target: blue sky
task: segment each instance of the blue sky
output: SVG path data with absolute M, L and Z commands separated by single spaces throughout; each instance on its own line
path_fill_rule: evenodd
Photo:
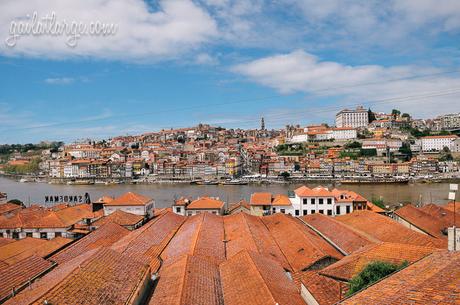
M 0 34 L 3 40 L 0 46 L 0 143 L 20 143 L 56 140 L 71 141 L 87 137 L 100 138 L 126 134 L 135 134 L 167 128 L 191 126 L 201 122 L 230 127 L 252 128 L 259 126 L 260 117 L 265 117 L 267 128 L 277 128 L 289 123 L 303 125 L 322 122 L 332 123 L 338 109 L 362 104 L 378 111 L 389 111 L 396 107 L 423 119 L 443 113 L 460 111 L 460 2 L 453 0 L 438 1 L 430 0 L 371 1 L 253 0 L 178 0 L 156 1 L 128 0 L 83 0 L 70 3 L 60 0 L 3 0 L 0 5 Z M 73 21 L 87 25 L 96 22 L 116 25 L 117 29 L 113 36 L 82 35 L 73 47 L 68 45 L 69 35 L 30 35 L 19 32 L 19 23 L 29 23 L 35 11 L 39 19 L 55 12 L 56 22 Z M 6 44 L 6 39 L 13 34 L 22 34 L 13 46 Z

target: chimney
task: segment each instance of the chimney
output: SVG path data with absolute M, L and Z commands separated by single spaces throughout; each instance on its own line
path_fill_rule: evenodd
M 449 227 L 448 230 L 448 250 L 451 251 L 460 251 L 460 228 L 454 227 Z

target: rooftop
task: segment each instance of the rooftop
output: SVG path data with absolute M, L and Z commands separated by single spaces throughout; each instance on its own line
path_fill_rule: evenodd
M 142 195 L 131 192 L 128 192 L 116 198 L 109 202 L 106 202 L 105 205 L 110 206 L 144 206 L 150 203 L 153 199 Z
M 144 217 L 143 216 L 130 213 L 123 211 L 119 209 L 107 216 L 101 218 L 91 224 L 91 226 L 98 227 L 99 227 L 109 222 L 112 222 L 117 224 L 121 226 L 133 226 L 143 221 Z
M 444 248 L 446 247 L 445 242 L 441 240 L 410 229 L 386 216 L 366 210 L 356 211 L 350 214 L 338 216 L 334 219 L 347 225 L 359 233 L 381 241 L 387 242 L 408 244 L 431 247 Z
M 438 238 L 445 239 L 448 237 L 442 233 L 447 227 L 444 221 L 441 221 L 431 215 L 426 213 L 422 210 L 410 204 L 409 204 L 395 211 L 395 214 L 401 218 L 402 218 L 424 232 L 432 236 Z
M 271 205 L 272 201 L 272 194 L 267 192 L 257 192 L 251 194 L 250 203 L 250 205 Z
M 406 261 L 409 263 L 413 263 L 437 250 L 432 248 L 404 244 L 386 243 L 380 243 L 378 244 L 369 245 L 357 251 L 320 271 L 321 274 L 343 281 L 349 281 L 366 267 L 370 263 L 374 261 L 382 261 L 398 265 Z
M 224 206 L 224 202 L 217 199 L 212 198 L 208 197 L 201 197 L 191 202 L 187 207 L 187 209 L 220 209 Z
M 340 303 L 341 304 L 421 304 L 458 304 L 460 297 L 460 252 L 450 252 L 444 250 L 437 251 L 421 260 L 365 289 Z
M 305 304 L 300 296 L 299 291 L 295 285 L 288 277 L 281 266 L 274 261 L 257 253 L 245 251 L 242 251 L 220 265 L 220 272 L 224 298 L 224 303 L 228 305 L 267 304 L 300 305 Z

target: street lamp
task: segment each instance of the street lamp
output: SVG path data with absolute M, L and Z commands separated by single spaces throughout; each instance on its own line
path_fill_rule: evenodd
M 453 201 L 453 211 L 454 209 L 453 218 L 453 230 L 454 232 L 453 251 L 456 251 L 457 247 L 456 246 L 457 239 L 456 232 L 457 234 L 456 225 L 456 194 L 458 190 L 458 184 L 450 184 L 450 190 L 448 199 Z

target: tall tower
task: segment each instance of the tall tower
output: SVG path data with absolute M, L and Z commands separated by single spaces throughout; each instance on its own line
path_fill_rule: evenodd
M 261 130 L 265 130 L 265 126 L 264 119 L 262 116 L 261 121 Z

